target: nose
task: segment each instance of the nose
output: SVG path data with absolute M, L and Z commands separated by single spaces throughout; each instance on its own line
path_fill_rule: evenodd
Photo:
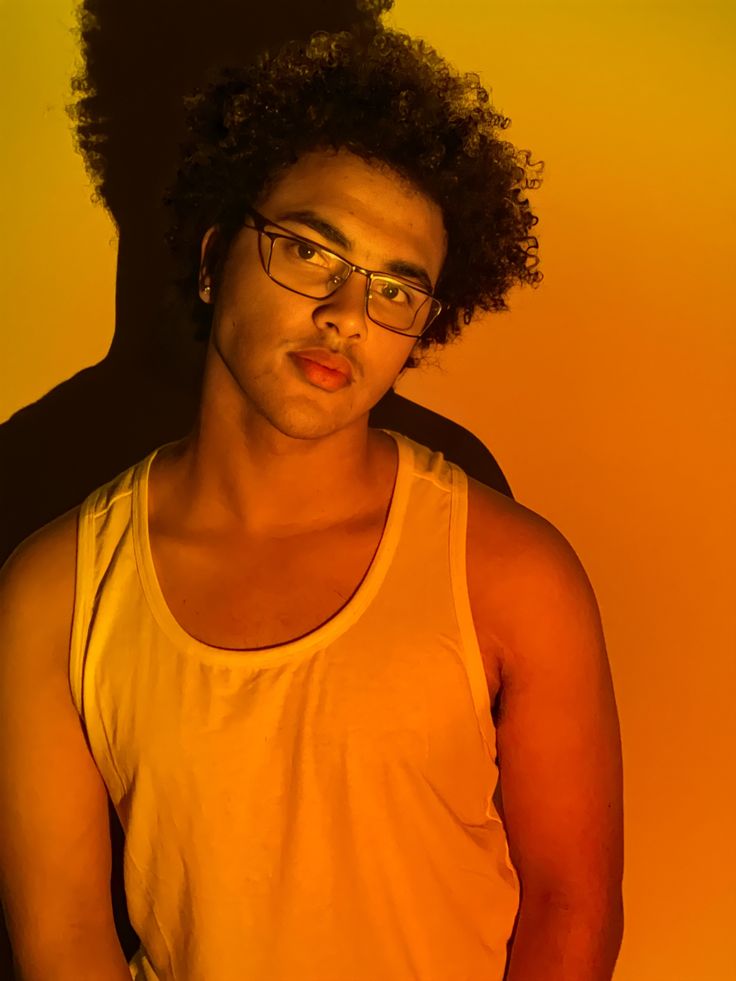
M 364 336 L 367 328 L 365 311 L 367 280 L 361 273 L 353 272 L 348 278 L 334 293 L 322 300 L 318 301 L 314 311 L 313 318 L 317 326 L 323 329 L 333 328 L 346 337 Z

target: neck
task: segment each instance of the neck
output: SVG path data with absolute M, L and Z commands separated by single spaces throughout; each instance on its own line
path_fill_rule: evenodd
M 373 498 L 378 453 L 385 450 L 382 434 L 368 430 L 367 425 L 360 431 L 342 432 L 320 440 L 298 441 L 299 445 L 290 445 L 289 436 L 282 439 L 252 433 L 233 451 L 233 441 L 209 440 L 200 429 L 193 447 L 191 473 L 203 499 L 219 504 L 223 517 L 229 516 L 250 534 L 287 534 L 330 527 L 348 520 L 370 507 Z
M 179 444 L 159 454 L 153 466 L 170 473 L 171 498 L 165 507 L 179 511 L 187 525 L 208 534 L 225 534 L 252 541 L 324 530 L 366 517 L 383 508 L 393 488 L 398 456 L 392 437 L 368 426 L 368 413 L 335 432 L 300 438 L 283 432 L 259 412 L 233 406 L 218 386 L 214 397 L 206 381 L 197 421 L 190 435 Z

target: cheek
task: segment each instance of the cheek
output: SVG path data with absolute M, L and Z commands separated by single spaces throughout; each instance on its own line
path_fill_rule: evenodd
M 387 390 L 393 383 L 403 368 L 413 349 L 414 345 L 402 341 L 397 337 L 397 343 L 385 342 L 376 346 L 369 359 L 366 359 L 366 375 L 373 380 L 375 389 Z M 376 330 L 382 330 L 378 326 Z
M 272 283 L 257 269 L 253 270 L 232 272 L 224 277 L 219 298 L 219 318 L 226 330 L 231 330 L 234 326 L 240 332 L 253 333 L 260 337 L 274 320 L 274 314 L 278 312 L 278 302 L 280 297 L 269 288 Z
M 263 270 L 253 243 L 245 239 L 236 242 L 222 269 L 219 296 L 222 308 L 227 311 L 230 317 L 240 318 L 251 309 L 260 305 L 264 296 L 270 291 L 266 288 L 272 283 Z

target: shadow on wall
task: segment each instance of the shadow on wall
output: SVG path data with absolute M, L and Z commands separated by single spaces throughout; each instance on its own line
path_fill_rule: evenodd
M 306 38 L 316 30 L 343 30 L 359 17 L 359 0 L 278 0 L 256 5 L 240 0 L 87 0 L 81 6 L 87 72 L 94 98 L 91 104 L 97 136 L 95 150 L 102 176 L 101 194 L 119 229 L 115 332 L 110 351 L 102 362 L 81 371 L 0 426 L 0 564 L 27 535 L 81 502 L 87 494 L 145 456 L 152 448 L 186 435 L 195 420 L 206 345 L 194 340 L 194 326 L 174 298 L 171 263 L 164 240 L 165 216 L 160 197 L 175 174 L 178 145 L 183 137 L 182 96 L 204 82 L 211 68 L 250 61 L 263 49 L 291 38 Z M 442 453 L 477 479 L 511 497 L 509 486 L 491 454 L 476 437 L 454 422 L 390 391 L 371 412 L 370 425 L 395 430 Z M 122 832 L 111 807 L 113 850 L 113 891 L 117 926 L 126 954 L 131 955 L 138 941 L 128 922 L 122 886 Z M 0 977 L 11 977 L 8 938 L 0 928 Z

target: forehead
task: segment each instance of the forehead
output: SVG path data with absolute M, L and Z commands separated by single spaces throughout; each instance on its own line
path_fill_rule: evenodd
M 384 164 L 369 162 L 345 150 L 335 151 L 315 151 L 302 157 L 278 178 L 257 204 L 259 210 L 274 221 L 287 212 L 312 211 L 342 231 L 355 247 L 349 251 L 366 265 L 380 266 L 382 260 L 404 259 L 424 264 L 436 282 L 445 257 L 446 237 L 441 208 Z

